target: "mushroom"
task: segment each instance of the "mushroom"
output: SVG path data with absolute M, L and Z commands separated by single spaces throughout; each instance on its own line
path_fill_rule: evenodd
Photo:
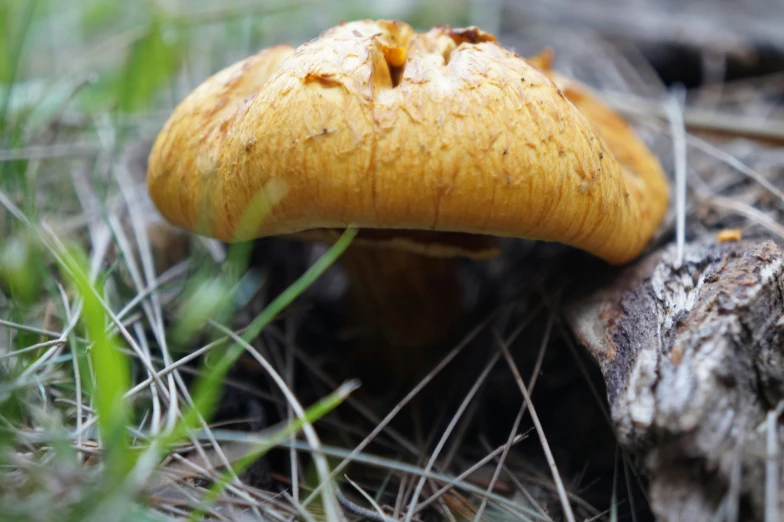
M 381 20 L 345 23 L 298 47 L 274 46 L 233 65 L 206 80 L 181 102 L 158 136 L 149 160 L 148 189 L 161 214 L 176 225 L 229 242 L 275 235 L 330 242 L 347 226 L 361 229 L 342 259 L 349 274 L 355 313 L 375 328 L 374 355 L 401 354 L 381 363 L 406 365 L 452 330 L 462 311 L 454 263 L 458 257 L 485 259 L 498 253 L 493 236 L 555 241 L 580 248 L 616 265 L 639 255 L 659 225 L 668 204 L 667 180 L 657 161 L 626 123 L 577 83 L 554 75 L 501 46 L 492 35 L 475 28 L 436 27 L 420 35 L 403 22 Z
M 665 211 L 668 198 L 666 179 L 656 158 L 625 120 L 601 101 L 585 86 L 576 81 L 561 74 L 552 68 L 553 52 L 548 49 L 529 59 L 530 63 L 543 71 L 563 94 L 591 123 L 596 131 L 612 152 L 615 158 L 626 172 L 627 182 L 644 190 L 650 192 L 650 197 L 662 207 L 655 207 L 654 212 L 662 212 L 654 215 L 660 219 Z

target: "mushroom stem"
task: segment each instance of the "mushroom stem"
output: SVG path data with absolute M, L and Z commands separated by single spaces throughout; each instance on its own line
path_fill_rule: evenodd
M 427 256 L 402 250 L 384 249 L 362 245 L 353 245 L 343 255 L 342 259 L 349 278 L 348 313 L 355 336 L 352 344 L 353 354 L 363 366 L 382 370 L 386 373 L 402 377 L 422 368 L 423 364 L 449 336 L 455 327 L 463 311 L 463 306 L 456 259 Z

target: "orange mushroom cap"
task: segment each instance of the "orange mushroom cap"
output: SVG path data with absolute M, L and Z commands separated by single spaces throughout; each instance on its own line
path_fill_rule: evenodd
M 420 35 L 403 22 L 363 21 L 341 24 L 298 48 L 274 46 L 231 66 L 205 81 L 178 106 L 157 139 L 149 159 L 148 188 L 161 213 L 174 224 L 227 241 L 348 227 L 476 234 L 557 241 L 583 249 L 613 263 L 627 262 L 643 249 L 662 219 L 668 203 L 666 179 L 657 161 L 621 118 L 608 109 L 598 117 L 593 102 L 584 105 L 539 68 L 498 44 L 494 37 L 475 28 L 455 29 L 440 26 Z M 256 206 L 265 217 L 246 224 L 242 217 Z

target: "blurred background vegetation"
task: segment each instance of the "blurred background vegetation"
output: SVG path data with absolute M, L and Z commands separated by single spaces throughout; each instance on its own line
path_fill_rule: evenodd
M 16 85 L 9 104 L 13 111 L 33 102 L 41 110 L 53 110 L 79 82 L 88 82 L 74 97 L 75 107 L 92 112 L 114 108 L 127 113 L 161 108 L 178 100 L 198 80 L 220 68 L 274 43 L 299 44 L 340 21 L 369 17 L 401 18 L 422 27 L 438 24 L 469 24 L 468 2 L 455 0 L 415 2 L 402 0 L 374 1 L 329 1 L 317 0 L 245 2 L 173 1 L 122 2 L 109 0 L 79 0 L 66 2 L 53 0 L 4 0 L 0 12 L 3 32 L 0 44 L 0 82 Z

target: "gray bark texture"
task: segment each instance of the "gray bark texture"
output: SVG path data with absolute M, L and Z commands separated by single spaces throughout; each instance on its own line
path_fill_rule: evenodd
M 601 367 L 605 379 L 614 425 L 621 446 L 637 459 L 650 481 L 649 500 L 659 520 L 765 520 L 765 509 L 784 520 L 781 486 L 782 457 L 776 448 L 783 435 L 778 422 L 773 426 L 773 440 L 769 443 L 767 416 L 784 398 L 784 258 L 778 244 L 765 239 L 723 243 L 707 240 L 687 244 L 682 265 L 676 269 L 674 245 L 655 252 L 613 278 L 609 283 L 583 295 L 569 310 L 570 325 Z

